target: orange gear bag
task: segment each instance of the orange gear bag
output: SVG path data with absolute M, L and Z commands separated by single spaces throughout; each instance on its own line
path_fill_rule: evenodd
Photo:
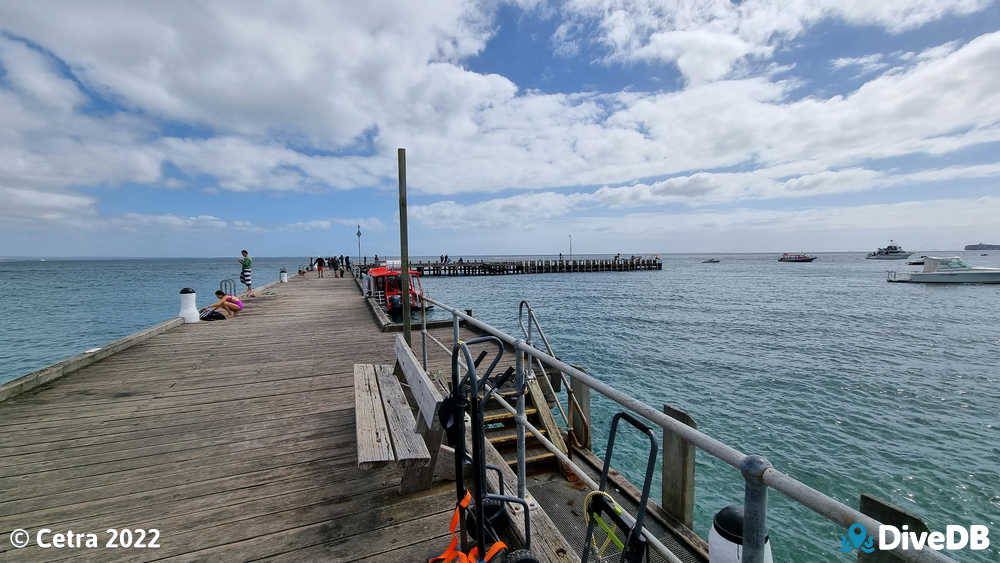
M 458 503 L 451 519 L 450 530 L 452 538 L 448 547 L 442 554 L 436 557 L 429 559 L 427 563 L 434 563 L 439 561 L 442 563 L 483 563 L 488 562 L 498 553 L 508 547 L 502 542 L 497 542 L 492 545 L 482 560 L 478 559 L 478 546 L 472 548 L 468 554 L 462 553 L 458 548 L 459 540 L 457 532 L 461 517 L 461 511 L 468 507 L 471 500 L 471 493 L 467 490 L 464 498 Z

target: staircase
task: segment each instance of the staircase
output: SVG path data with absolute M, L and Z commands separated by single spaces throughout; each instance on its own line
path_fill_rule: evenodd
M 515 467 L 517 463 L 517 432 L 514 416 L 493 399 L 486 406 L 484 421 L 486 428 L 486 438 L 500 453 L 509 466 Z M 551 414 L 550 408 L 542 395 L 537 382 L 531 382 L 525 395 L 525 414 L 528 422 L 538 429 L 545 437 L 557 445 L 566 454 L 566 450 L 561 431 L 555 426 L 555 421 Z M 554 453 L 542 446 L 533 434 L 525 430 L 525 457 L 527 473 L 539 472 L 552 470 L 557 459 Z M 512 387 L 508 390 L 506 385 L 501 395 L 510 405 L 516 405 L 516 394 Z

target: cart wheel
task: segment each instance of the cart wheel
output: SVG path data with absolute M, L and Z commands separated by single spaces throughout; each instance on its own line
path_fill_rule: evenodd
M 506 555 L 505 562 L 508 563 L 539 563 L 539 561 L 531 551 L 522 549 L 511 552 Z

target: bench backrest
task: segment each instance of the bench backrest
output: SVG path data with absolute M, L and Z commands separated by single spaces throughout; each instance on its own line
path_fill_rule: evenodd
M 433 429 L 441 427 L 438 421 L 438 410 L 444 397 L 426 373 L 401 334 L 397 335 L 395 342 L 397 365 L 402 372 L 419 410 L 419 416 L 423 418 L 427 428 Z

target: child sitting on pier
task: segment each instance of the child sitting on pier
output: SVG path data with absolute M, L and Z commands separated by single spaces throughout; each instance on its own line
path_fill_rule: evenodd
M 227 294 L 221 290 L 217 290 L 215 294 L 220 300 L 214 304 L 202 309 L 202 311 L 207 310 L 217 311 L 220 310 L 225 314 L 232 317 L 239 313 L 243 308 L 243 304 L 239 299 L 234 296 Z

